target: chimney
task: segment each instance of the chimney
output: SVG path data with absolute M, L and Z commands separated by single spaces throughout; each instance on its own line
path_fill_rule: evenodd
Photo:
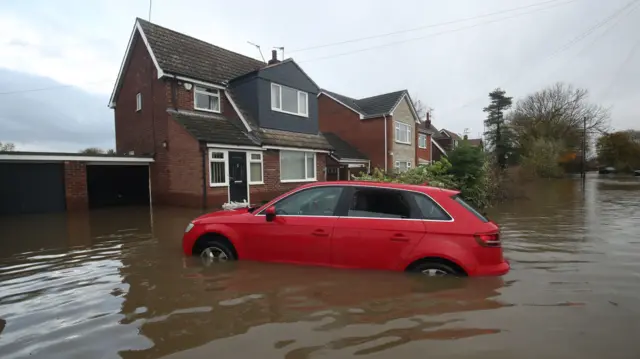
M 272 50 L 272 58 L 268 61 L 268 65 L 271 65 L 276 64 L 280 62 L 277 57 L 277 50 L 273 49 L 275 50 Z
M 425 126 L 426 128 L 430 128 L 431 126 L 430 112 L 427 112 L 426 115 Z

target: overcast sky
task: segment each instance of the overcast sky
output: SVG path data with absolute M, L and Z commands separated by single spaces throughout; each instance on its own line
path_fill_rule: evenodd
M 277 1 L 153 0 L 151 21 L 245 55 L 259 58 L 259 52 L 246 41 L 260 44 L 266 58 L 273 46 L 285 46 L 285 57 L 293 57 L 320 86 L 353 97 L 363 97 L 404 89 L 434 109 L 434 124 L 461 133 L 467 128 L 474 138 L 481 132 L 488 92 L 499 86 L 516 99 L 559 80 L 589 89 L 592 101 L 612 107 L 612 125 L 615 129 L 640 128 L 638 105 L 640 101 L 640 12 L 640 0 L 478 0 L 315 1 Z M 13 141 L 26 150 L 73 150 L 89 146 L 113 147 L 113 115 L 107 103 L 136 17 L 148 18 L 149 0 L 86 0 L 82 1 L 0 0 L 0 126 L 0 141 Z M 1 94 L 5 92 L 53 87 L 57 83 L 76 86 L 24 93 Z M 62 98 L 67 100 L 66 106 L 51 105 Z M 20 111 L 37 105 L 39 111 Z M 496 12 L 504 12 L 498 15 L 478 17 Z M 52 110 L 59 115 L 47 116 Z M 26 76 L 26 81 L 14 81 Z M 368 37 L 362 41 L 348 41 Z

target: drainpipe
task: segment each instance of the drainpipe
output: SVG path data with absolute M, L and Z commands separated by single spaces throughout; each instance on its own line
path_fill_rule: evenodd
M 206 203 L 207 195 L 207 182 L 206 178 L 207 170 L 207 156 L 208 152 L 206 146 L 205 146 L 201 144 L 202 154 L 202 186 L 203 184 L 202 193 L 202 209 L 206 211 L 206 207 L 207 201 Z
M 387 119 L 386 115 L 383 115 L 384 119 L 384 154 L 385 152 L 384 161 L 385 161 L 384 165 L 385 173 L 387 172 L 388 168 L 388 148 L 387 123 Z

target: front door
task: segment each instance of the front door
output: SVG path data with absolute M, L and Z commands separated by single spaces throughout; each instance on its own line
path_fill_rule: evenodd
M 239 202 L 248 201 L 247 184 L 246 152 L 229 152 L 229 196 L 231 202 Z

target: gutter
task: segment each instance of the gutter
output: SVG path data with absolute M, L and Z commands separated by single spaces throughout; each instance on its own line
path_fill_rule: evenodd
M 384 119 L 384 151 L 385 155 L 384 157 L 385 161 L 384 166 L 385 170 L 385 174 L 388 170 L 388 145 L 387 126 L 387 119 L 386 115 L 387 114 L 383 115 Z
M 208 152 L 206 146 L 201 144 L 202 156 L 202 209 L 204 210 L 206 209 L 207 191 L 207 182 L 206 178 L 207 170 L 207 156 Z

